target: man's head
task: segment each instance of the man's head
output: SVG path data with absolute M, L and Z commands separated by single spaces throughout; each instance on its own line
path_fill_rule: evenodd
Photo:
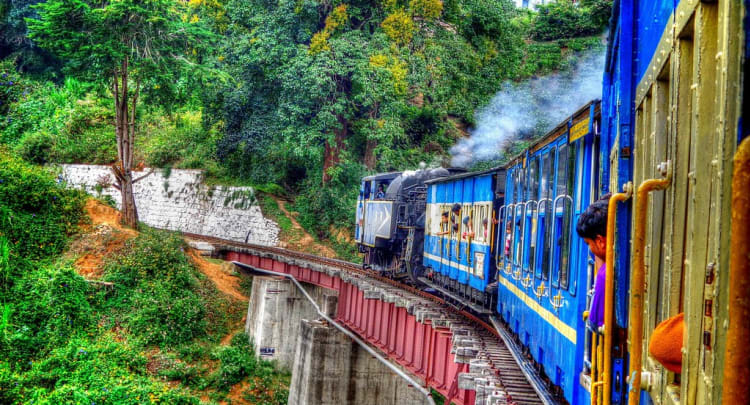
M 378 187 L 378 191 L 384 191 L 384 187 L 383 184 L 379 184 Z
M 441 220 L 443 223 L 447 223 L 449 219 L 449 213 L 446 211 L 441 214 Z
M 458 203 L 454 203 L 451 210 L 453 213 L 457 213 L 460 212 L 461 208 L 461 205 Z
M 607 214 L 609 195 L 606 195 L 589 205 L 579 218 L 576 226 L 576 230 L 579 236 L 581 236 L 588 245 L 593 254 L 604 261 L 606 254 L 606 248 Z

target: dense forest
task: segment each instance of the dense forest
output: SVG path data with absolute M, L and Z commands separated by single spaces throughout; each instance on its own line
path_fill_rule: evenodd
M 145 400 L 182 403 L 225 399 L 231 385 L 250 375 L 253 385 L 277 382 L 287 378 L 247 355 L 242 336 L 217 347 L 241 310 L 219 296 L 193 267 L 179 238 L 144 228 L 121 252 L 107 259 L 102 280 L 117 287 L 93 286 L 75 273 L 65 253 L 86 225 L 83 196 L 56 183 L 53 171 L 38 167 L 56 163 L 112 164 L 122 187 L 136 181 L 130 172 L 140 166 L 204 169 L 210 183 L 253 186 L 263 194 L 288 199 L 301 225 L 347 258 L 347 243 L 336 236 L 350 229 L 360 177 L 368 173 L 416 168 L 419 163 L 450 165 L 450 148 L 469 134 L 476 124 L 476 114 L 506 82 L 520 82 L 571 68 L 588 49 L 601 48 L 611 0 L 562 0 L 530 10 L 519 10 L 508 0 L 117 0 L 0 0 L 0 335 L 0 402 L 141 403 Z M 268 393 L 249 387 L 246 394 L 258 403 L 284 403 L 284 391 Z M 518 151 L 534 134 L 528 134 L 498 153 L 493 164 Z M 206 320 L 206 313 L 227 312 L 227 318 Z M 188 318 L 172 316 L 188 309 L 199 311 Z M 162 367 L 150 367 L 157 356 Z M 155 349 L 160 355 L 142 355 Z

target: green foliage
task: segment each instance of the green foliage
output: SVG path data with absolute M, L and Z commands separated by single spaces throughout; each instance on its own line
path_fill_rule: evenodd
M 227 390 L 247 376 L 253 374 L 255 370 L 260 364 L 254 354 L 254 350 L 249 340 L 249 336 L 244 333 L 238 333 L 231 338 L 230 346 L 219 347 L 215 354 L 215 358 L 221 362 L 215 376 L 215 385 L 222 390 Z
M 184 253 L 185 245 L 179 237 L 162 231 L 146 230 L 137 237 L 128 241 L 124 251 L 114 257 L 106 264 L 104 279 L 115 283 L 114 295 L 105 304 L 111 309 L 116 323 L 121 322 L 145 344 L 173 345 L 207 335 L 206 303 L 201 294 L 205 294 L 195 270 Z
M 2 0 L 0 4 L 0 59 L 14 60 L 20 71 L 38 76 L 58 77 L 61 62 L 47 52 L 38 47 L 28 38 L 25 19 L 36 15 L 33 6 L 41 0 Z
M 170 389 L 164 384 L 149 377 L 146 368 L 147 359 L 139 353 L 137 348 L 125 342 L 120 342 L 117 335 L 106 333 L 96 338 L 76 338 L 50 352 L 45 358 L 32 364 L 26 373 L 12 373 L 14 382 L 9 390 L 0 390 L 0 399 L 5 399 L 9 403 L 73 403 L 136 404 L 160 402 L 174 404 L 200 404 L 199 398 L 179 389 Z M 0 386 L 3 382 L 3 368 L 0 364 Z
M 278 224 L 282 232 L 287 232 L 291 231 L 293 225 L 291 221 L 279 208 L 275 199 L 269 195 L 263 194 L 259 200 L 262 212 L 263 212 L 264 216 L 268 217 Z
M 588 36 L 600 33 L 608 21 L 611 10 L 611 0 L 592 0 L 578 5 L 569 0 L 560 0 L 549 4 L 538 6 L 538 13 L 534 19 L 532 26 L 531 37 L 536 40 L 543 41 L 565 38 Z
M 62 185 L 56 183 L 54 174 L 30 165 L 0 150 L 0 235 L 6 238 L 10 244 L 12 256 L 26 260 L 38 260 L 61 252 L 67 241 L 67 236 L 76 231 L 79 223 L 83 218 L 84 194 L 78 191 L 65 189 Z
M 428 19 L 433 19 L 437 18 L 441 15 L 443 8 L 443 2 L 440 0 L 409 0 L 409 8 L 413 15 L 418 16 L 424 17 Z
M 42 267 L 17 278 L 13 289 L 7 297 L 11 297 L 14 304 L 8 317 L 10 327 L 6 328 L 4 339 L 0 340 L 0 349 L 11 363 L 24 361 L 32 358 L 66 342 L 70 338 L 92 326 L 93 313 L 88 301 L 89 285 L 70 268 Z M 27 367 L 25 363 L 20 367 Z

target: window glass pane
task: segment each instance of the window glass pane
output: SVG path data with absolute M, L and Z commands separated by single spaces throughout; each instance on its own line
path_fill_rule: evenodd
M 528 200 L 537 200 L 539 195 L 538 187 L 539 183 L 539 157 L 533 157 L 529 166 L 527 180 L 527 184 Z
M 558 153 L 557 182 L 557 189 L 556 196 L 568 194 L 567 174 L 568 164 L 568 146 L 564 144 L 559 147 Z
M 542 266 L 541 270 L 542 276 L 545 280 L 549 278 L 549 269 L 551 261 L 552 247 L 551 235 L 553 215 L 554 185 L 554 158 L 556 149 L 552 148 L 548 153 L 544 155 L 542 162 L 542 197 L 548 200 L 543 206 L 544 212 L 543 222 L 541 225 L 543 229 L 542 236 L 542 244 L 543 248 L 542 257 Z

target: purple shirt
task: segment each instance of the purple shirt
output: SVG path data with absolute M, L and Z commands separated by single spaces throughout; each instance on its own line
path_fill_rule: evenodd
M 595 282 L 595 286 L 590 309 L 589 316 L 590 323 L 597 329 L 604 324 L 605 287 L 606 273 L 606 264 L 602 264 L 597 273 Z

